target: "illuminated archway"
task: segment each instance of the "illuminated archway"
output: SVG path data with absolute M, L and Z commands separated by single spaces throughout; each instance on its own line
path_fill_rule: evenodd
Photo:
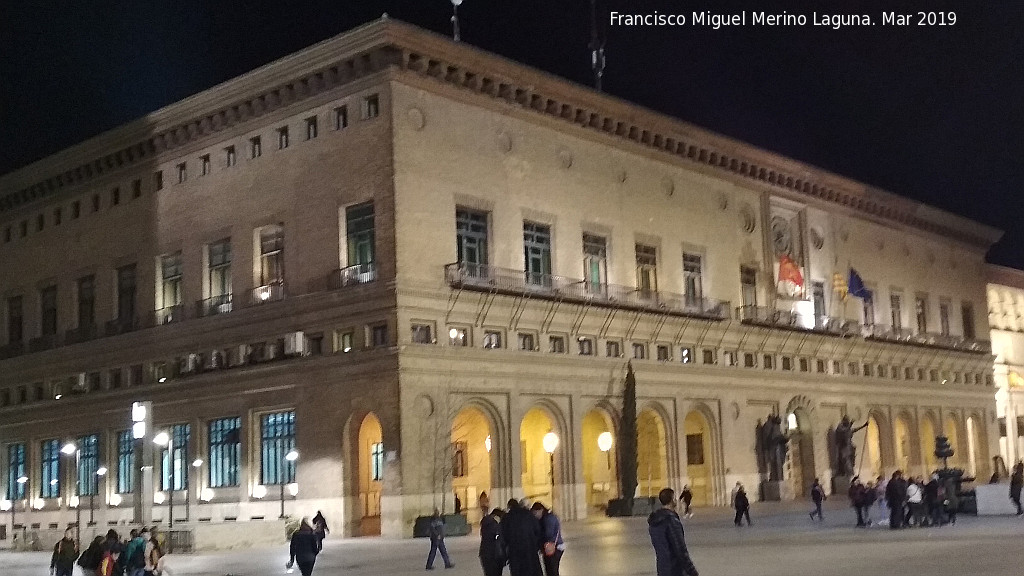
M 588 506 L 598 508 L 606 508 L 609 500 L 619 497 L 617 477 L 617 443 L 612 418 L 604 409 L 595 409 L 588 412 L 582 420 L 582 443 L 583 475 L 586 488 L 586 501 Z
M 936 428 L 936 423 L 932 415 L 928 413 L 921 418 L 920 429 L 922 461 L 925 467 L 925 472 L 929 475 L 941 466 L 934 452 L 934 442 L 937 435 Z
M 520 430 L 520 454 L 522 470 L 522 486 L 525 496 L 531 500 L 540 501 L 553 508 L 559 503 L 556 488 L 558 481 L 558 469 L 559 456 L 545 450 L 545 437 L 553 433 L 558 440 L 555 452 L 565 451 L 567 439 L 563 437 L 549 412 L 539 407 L 534 407 L 527 412 L 522 420 Z
M 661 416 L 654 409 L 643 409 L 637 417 L 638 461 L 637 475 L 638 479 L 637 497 L 643 497 L 657 496 L 660 490 L 668 485 L 668 468 L 665 425 Z
M 712 469 L 713 456 L 711 427 L 706 418 L 700 411 L 695 410 L 688 413 L 684 420 L 684 431 L 686 439 L 686 468 L 690 486 L 693 496 L 693 506 L 709 505 L 712 501 L 713 494 Z
M 896 417 L 894 428 L 895 456 L 895 464 L 897 469 L 901 470 L 906 474 L 914 474 L 910 468 L 912 457 L 912 449 L 911 426 L 906 415 L 902 414 Z
M 884 475 L 882 452 L 881 433 L 878 421 L 873 415 L 868 417 L 868 425 L 866 432 L 865 454 L 862 456 L 866 465 L 865 471 L 869 474 L 872 480 Z M 860 466 L 859 462 L 854 466 Z
M 459 411 L 453 420 L 451 433 L 452 473 L 452 489 L 466 511 L 467 517 L 471 522 L 479 521 L 483 514 L 480 504 L 480 495 L 486 491 L 489 500 L 492 489 L 492 467 L 491 452 L 496 449 L 494 436 L 490 421 L 482 411 L 475 407 L 466 407 Z M 492 500 L 489 507 L 494 507 L 496 503 Z
M 358 466 L 359 470 L 358 489 L 358 506 L 361 519 L 359 531 L 359 535 L 371 535 L 380 534 L 380 501 L 384 472 L 384 449 L 382 437 L 382 429 L 379 419 L 371 412 L 364 417 L 359 427 L 358 438 Z
M 945 420 L 943 428 L 943 433 L 947 438 L 954 452 L 954 456 L 949 459 L 949 464 L 954 467 L 961 467 L 963 462 L 965 462 L 966 453 L 961 443 L 958 421 L 954 415 L 948 414 Z
M 977 477 L 979 470 L 983 469 L 984 463 L 980 461 L 982 454 L 982 447 L 980 441 L 977 420 L 974 416 L 969 416 L 966 421 L 967 443 L 967 468 L 966 472 L 971 476 Z
M 814 456 L 812 421 L 804 407 L 797 407 L 787 414 L 785 424 L 790 440 L 786 457 L 786 475 L 793 494 L 798 499 L 803 498 L 810 490 L 816 475 Z

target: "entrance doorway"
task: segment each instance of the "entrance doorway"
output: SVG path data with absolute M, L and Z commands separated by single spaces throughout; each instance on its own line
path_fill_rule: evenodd
M 637 471 L 638 483 L 637 497 L 652 497 L 657 496 L 661 489 L 667 486 L 668 469 L 665 428 L 664 422 L 658 413 L 650 409 L 645 409 L 639 413 L 637 418 L 638 446 L 638 467 Z
M 799 408 L 787 415 L 787 424 L 790 441 L 787 457 L 788 478 L 791 490 L 796 499 L 803 499 L 808 495 L 816 475 L 814 459 L 813 433 L 810 420 L 802 408 Z
M 586 499 L 588 507 L 605 510 L 610 499 L 618 498 L 617 445 L 611 418 L 605 410 L 593 409 L 585 415 L 582 422 L 582 438 L 583 474 L 586 487 Z
M 372 412 L 365 416 L 360 425 L 358 436 L 359 461 L 358 502 L 360 513 L 359 536 L 376 535 L 381 534 L 380 505 L 381 493 L 384 471 L 384 448 L 382 440 L 382 428 L 379 420 Z
M 472 406 L 461 410 L 453 420 L 451 435 L 452 473 L 452 490 L 461 503 L 462 508 L 469 522 L 478 522 L 484 514 L 480 506 L 480 496 L 485 491 L 490 499 L 492 472 L 490 455 L 493 448 L 490 422 L 482 411 Z M 491 501 L 490 506 L 501 504 Z
M 687 475 L 691 491 L 693 495 L 693 505 L 704 506 L 711 503 L 712 487 L 711 462 L 711 441 L 710 428 L 704 415 L 697 411 L 690 411 L 684 421 L 684 430 L 686 438 Z

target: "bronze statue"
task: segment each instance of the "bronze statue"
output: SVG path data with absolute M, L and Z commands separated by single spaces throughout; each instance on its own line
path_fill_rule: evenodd
M 789 438 L 782 430 L 782 418 L 777 414 L 770 414 L 765 422 L 758 427 L 758 447 L 760 455 L 767 469 L 770 481 L 783 481 L 783 472 L 788 449 Z
M 856 460 L 856 447 L 853 441 L 853 437 L 854 433 L 868 426 L 867 422 L 860 426 L 855 428 L 848 416 L 844 415 L 841 421 L 834 430 L 834 440 L 837 458 L 836 465 L 836 472 L 837 476 L 851 476 L 855 474 Z

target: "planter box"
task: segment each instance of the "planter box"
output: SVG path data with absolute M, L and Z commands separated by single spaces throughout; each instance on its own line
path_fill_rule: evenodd
M 443 516 L 445 523 L 445 536 L 463 536 L 470 534 L 470 527 L 465 517 L 460 514 L 447 514 Z M 415 519 L 413 531 L 413 538 L 422 538 L 429 537 L 429 529 L 432 516 L 420 516 Z

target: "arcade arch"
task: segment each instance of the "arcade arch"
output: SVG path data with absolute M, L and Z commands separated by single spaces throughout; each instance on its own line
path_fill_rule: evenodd
M 613 419 L 605 409 L 596 408 L 587 412 L 582 421 L 582 460 L 587 506 L 593 508 L 606 509 L 609 499 L 619 498 L 618 481 L 618 445 Z

